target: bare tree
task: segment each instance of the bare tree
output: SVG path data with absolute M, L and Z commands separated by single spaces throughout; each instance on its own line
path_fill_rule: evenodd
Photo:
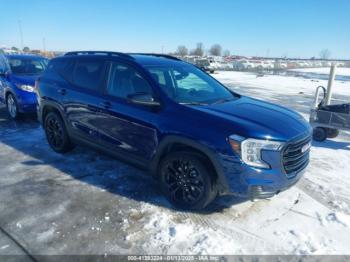
M 199 56 L 203 56 L 204 54 L 204 48 L 203 43 L 199 42 L 198 44 L 197 42 L 197 47 L 193 50 L 191 51 L 191 55 Z
M 227 50 L 224 50 L 223 55 L 225 57 L 231 56 L 229 55 L 231 54 L 229 50 L 225 49 Z
M 212 45 L 209 51 L 211 55 L 216 56 L 221 56 L 222 50 L 222 49 L 221 45 L 217 44 L 213 44 L 215 45 Z
M 188 55 L 188 48 L 187 50 L 186 46 L 181 45 L 179 46 L 178 47 L 176 53 L 178 55 L 182 57 L 184 57 L 184 56 Z
M 323 49 L 322 51 L 321 49 L 319 56 L 320 54 L 320 58 L 326 60 L 330 58 L 331 54 L 330 50 L 328 49 Z

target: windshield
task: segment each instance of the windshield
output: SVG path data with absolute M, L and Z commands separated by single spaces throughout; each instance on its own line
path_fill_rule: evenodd
M 146 66 L 147 69 L 163 90 L 171 99 L 179 103 L 186 104 L 209 104 L 223 102 L 238 98 L 225 88 L 225 87 L 201 70 L 193 66 L 184 64 L 186 65 L 166 66 Z
M 22 58 L 10 58 L 8 59 L 12 73 L 16 74 L 27 75 L 34 75 L 42 73 L 46 68 L 48 63 L 48 60 L 43 58 L 44 59 Z

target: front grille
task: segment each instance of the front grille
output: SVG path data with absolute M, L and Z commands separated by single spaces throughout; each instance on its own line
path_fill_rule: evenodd
M 310 149 L 309 149 L 304 152 L 302 152 L 302 148 L 309 143 L 311 143 L 311 136 L 307 136 L 302 138 L 295 141 L 290 142 L 286 147 L 283 152 L 283 165 L 285 172 L 289 178 L 295 176 L 297 171 L 299 171 L 303 169 L 308 165 L 309 161 L 309 155 Z

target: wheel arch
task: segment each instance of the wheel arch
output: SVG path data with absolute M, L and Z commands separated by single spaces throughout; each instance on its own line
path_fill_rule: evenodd
M 66 125 L 67 125 L 67 123 L 65 117 L 64 111 L 58 103 L 51 101 L 50 102 L 42 101 L 40 106 L 41 108 L 40 113 L 38 118 L 41 123 L 44 123 L 45 118 L 47 114 L 51 112 L 55 112 L 59 114 Z
M 211 149 L 204 145 L 191 139 L 171 135 L 166 137 L 161 141 L 159 145 L 156 153 L 153 158 L 151 162 L 150 169 L 152 176 L 157 177 L 158 173 L 158 168 L 161 161 L 166 154 L 172 152 L 178 152 L 185 151 L 192 152 L 204 158 L 206 164 L 213 172 L 215 180 L 220 189 L 222 186 L 224 191 L 226 189 L 224 185 L 227 185 L 223 170 L 215 154 Z

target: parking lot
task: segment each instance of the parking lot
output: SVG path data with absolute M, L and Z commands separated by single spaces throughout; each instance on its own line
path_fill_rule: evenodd
M 206 212 L 190 213 L 172 209 L 160 193 L 155 182 L 142 171 L 109 157 L 83 147 L 78 147 L 66 155 L 59 155 L 50 150 L 43 131 L 33 116 L 16 122 L 8 119 L 2 106 L 0 114 L 0 254 L 121 254 L 317 254 L 350 254 L 349 244 L 350 238 L 350 133 L 342 133 L 338 138 L 321 143 L 313 143 L 310 166 L 303 179 L 294 187 L 270 200 L 251 202 L 229 197 L 218 199 Z M 236 92 L 283 105 L 298 111 L 307 118 L 315 89 L 319 85 L 326 85 L 326 80 L 286 76 L 268 76 L 258 77 L 252 73 L 234 72 L 220 72 L 213 75 Z M 334 89 L 334 101 L 350 100 L 350 81 L 336 81 Z

